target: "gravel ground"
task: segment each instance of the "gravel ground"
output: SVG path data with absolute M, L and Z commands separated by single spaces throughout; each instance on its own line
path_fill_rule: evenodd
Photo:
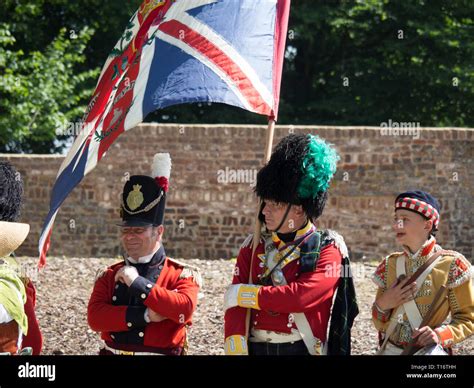
M 44 338 L 43 353 L 56 355 L 87 354 L 97 354 L 101 343 L 99 336 L 87 326 L 87 304 L 93 286 L 96 270 L 115 263 L 119 259 L 73 258 L 57 258 L 49 257 L 47 267 L 36 278 L 37 296 L 37 315 Z M 230 282 L 234 262 L 230 260 L 189 260 L 188 262 L 199 267 L 202 271 L 204 284 L 199 295 L 198 307 L 194 315 L 189 341 L 189 354 L 200 355 L 223 355 L 223 317 L 222 302 L 225 289 Z M 360 314 L 356 319 L 352 334 L 353 354 L 374 354 L 377 344 L 377 335 L 370 318 L 370 311 L 376 286 L 369 280 L 376 264 L 353 263 L 353 270 L 360 310 Z M 455 354 L 474 354 L 474 335 L 455 348 Z M 36 258 L 20 258 L 21 262 L 34 267 L 36 263 Z

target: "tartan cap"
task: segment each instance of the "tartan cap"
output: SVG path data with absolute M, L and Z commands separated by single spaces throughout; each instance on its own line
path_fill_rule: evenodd
M 395 209 L 403 209 L 415 212 L 420 214 L 426 218 L 433 220 L 433 229 L 437 230 L 438 228 L 440 217 L 440 205 L 437 199 L 429 193 L 422 191 L 417 190 L 413 191 L 407 191 L 398 195 L 395 200 Z

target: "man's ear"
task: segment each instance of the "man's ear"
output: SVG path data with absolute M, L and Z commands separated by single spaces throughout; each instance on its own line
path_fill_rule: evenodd
M 295 214 L 295 215 L 299 216 L 303 216 L 305 213 L 303 209 L 302 205 L 293 205 L 294 210 Z
M 163 225 L 159 225 L 158 228 L 158 233 L 160 237 L 163 235 L 164 231 L 164 227 Z
M 153 230 L 152 235 L 156 238 L 156 242 L 161 242 L 164 229 L 163 225 L 160 225 L 156 227 L 153 227 Z
M 431 231 L 433 227 L 433 220 L 430 219 L 425 221 L 425 229 L 427 232 L 431 232 Z

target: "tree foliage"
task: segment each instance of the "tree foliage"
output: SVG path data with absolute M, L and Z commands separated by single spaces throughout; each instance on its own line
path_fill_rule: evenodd
M 279 123 L 286 124 L 343 125 L 378 125 L 389 120 L 400 122 L 416 122 L 423 126 L 474 126 L 474 3 L 469 0 L 395 1 L 391 0 L 337 1 L 293 0 L 292 5 L 282 86 Z M 5 5 L 0 21 L 0 152 L 54 152 L 60 150 L 68 134 L 57 135 L 57 129 L 81 118 L 97 80 L 101 67 L 131 16 L 142 1 L 106 0 L 83 0 L 79 1 L 57 0 L 4 0 Z M 220 104 L 194 104 L 175 106 L 151 113 L 146 121 L 190 123 L 265 123 L 265 118 L 236 108 Z

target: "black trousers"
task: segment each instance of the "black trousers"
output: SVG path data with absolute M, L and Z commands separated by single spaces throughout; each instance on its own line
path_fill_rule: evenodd
M 265 342 L 258 343 L 252 342 L 249 343 L 249 355 L 256 356 L 275 356 L 310 355 L 303 341 L 302 340 L 291 343 L 282 343 L 278 344 Z

